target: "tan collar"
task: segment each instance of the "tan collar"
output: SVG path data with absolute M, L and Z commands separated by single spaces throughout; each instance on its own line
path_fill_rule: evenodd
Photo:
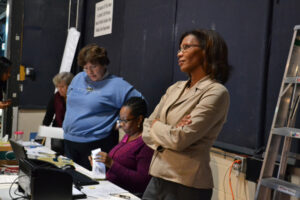
M 213 81 L 215 80 L 210 79 L 209 75 L 208 75 L 204 77 L 197 82 L 193 87 L 194 88 L 196 88 L 196 90 L 201 90 L 205 88 L 210 84 L 216 81 Z M 183 81 L 182 83 L 177 86 L 177 87 L 182 89 L 186 88 L 190 81 L 191 80 L 186 80 L 188 81 Z

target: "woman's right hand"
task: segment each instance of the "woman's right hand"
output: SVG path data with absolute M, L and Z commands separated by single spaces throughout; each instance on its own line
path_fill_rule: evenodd
M 185 116 L 180 120 L 176 126 L 176 128 L 186 126 L 184 125 L 188 125 L 192 123 L 192 120 L 190 119 L 191 117 L 191 115 L 187 115 Z
M 113 163 L 113 159 L 105 152 L 99 152 L 94 160 L 97 162 L 101 162 L 105 164 L 105 166 L 109 168 L 111 167 Z M 90 158 L 90 162 L 92 163 L 91 160 Z

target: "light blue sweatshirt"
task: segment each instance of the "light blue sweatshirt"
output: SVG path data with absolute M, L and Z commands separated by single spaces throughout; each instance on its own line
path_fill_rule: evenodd
M 119 111 L 123 104 L 130 98 L 135 96 L 142 97 L 141 93 L 136 90 L 133 86 L 121 78 L 113 75 L 106 76 L 103 80 L 97 81 L 91 81 L 85 72 L 81 72 L 75 76 L 68 88 L 67 97 L 66 112 L 63 124 L 64 138 L 67 140 L 75 142 L 90 142 L 102 139 L 108 136 L 115 125 L 117 118 L 118 120 Z

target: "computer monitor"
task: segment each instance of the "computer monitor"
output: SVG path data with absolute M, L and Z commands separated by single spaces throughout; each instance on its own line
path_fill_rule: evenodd
M 19 143 L 16 141 L 12 139 L 9 140 L 9 141 L 11 145 L 12 148 L 18 162 L 20 159 L 24 159 L 27 158 L 26 150 L 25 150 L 24 146 Z
M 41 160 L 32 159 L 28 159 L 26 151 L 23 145 L 12 139 L 9 140 L 9 141 L 17 159 L 19 163 L 19 177 L 18 184 L 23 191 L 26 196 L 32 197 L 34 199 L 53 200 L 51 199 L 61 200 L 83 198 L 87 197 L 84 193 L 76 194 L 72 194 L 72 185 L 74 181 L 74 184 L 79 186 L 84 185 L 99 184 L 99 183 L 84 175 L 79 173 L 74 170 L 70 170 L 66 169 L 64 170 L 59 168 L 55 165 L 53 163 Z

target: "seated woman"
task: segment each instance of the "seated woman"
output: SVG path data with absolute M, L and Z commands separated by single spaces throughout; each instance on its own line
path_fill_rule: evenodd
M 62 127 L 62 125 L 64 118 L 66 110 L 66 96 L 68 87 L 71 82 L 73 78 L 73 74 L 69 72 L 62 72 L 54 76 L 53 80 L 53 84 L 54 84 L 58 91 L 53 95 L 48 104 L 45 116 L 43 120 L 43 125 L 48 126 L 52 124 L 53 127 Z M 62 155 L 64 154 L 64 145 L 63 140 L 57 139 L 52 139 L 51 142 L 51 149 Z
M 108 169 L 106 175 L 108 180 L 125 189 L 133 193 L 143 193 L 151 177 L 149 176 L 148 172 L 153 152 L 143 141 L 141 135 L 142 135 L 143 121 L 147 111 L 146 101 L 139 97 L 132 97 L 123 105 L 120 111 L 120 115 L 119 126 L 124 130 L 125 134 L 121 141 L 108 154 L 104 152 L 99 152 L 95 161 L 104 163 Z M 89 158 L 91 162 L 91 157 L 89 157 Z

